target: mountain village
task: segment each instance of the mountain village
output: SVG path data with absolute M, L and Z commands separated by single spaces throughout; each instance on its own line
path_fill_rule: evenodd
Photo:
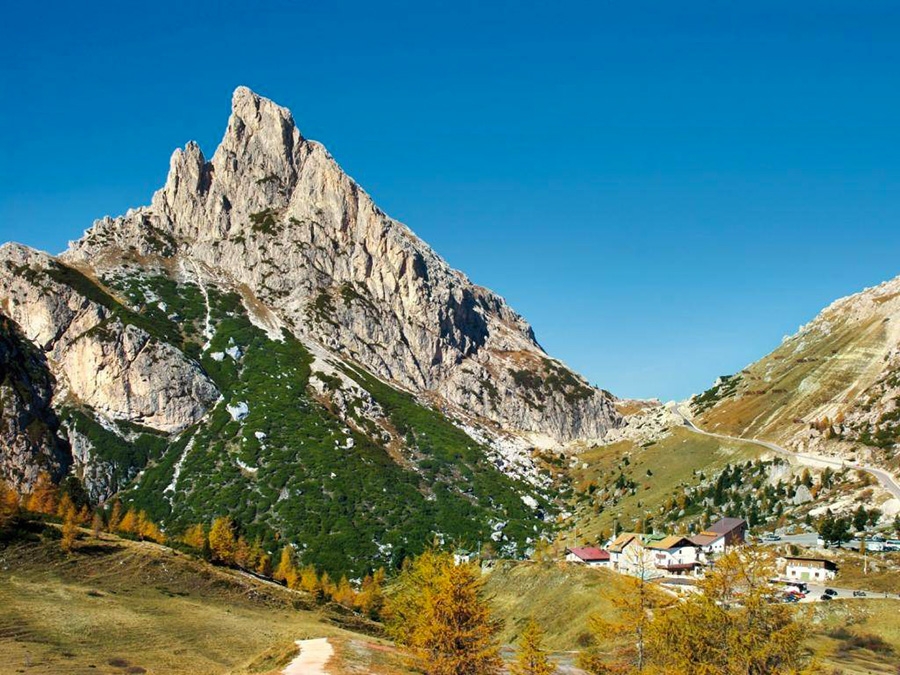
M 623 532 L 607 541 L 602 548 L 591 546 L 565 548 L 565 558 L 567 562 L 608 569 L 617 573 L 687 590 L 694 586 L 694 582 L 715 566 L 717 559 L 734 549 L 748 545 L 748 523 L 744 518 L 723 517 L 698 534 L 688 536 L 662 533 L 646 534 L 631 532 Z M 838 569 L 837 563 L 825 557 L 784 555 L 777 559 L 779 577 L 772 582 L 785 585 L 786 602 L 806 596 L 809 584 L 820 585 L 835 579 Z

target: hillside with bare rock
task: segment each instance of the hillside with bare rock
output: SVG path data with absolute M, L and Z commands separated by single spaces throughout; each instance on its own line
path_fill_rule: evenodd
M 173 154 L 167 180 L 148 205 L 96 223 L 59 258 L 13 243 L 0 247 L 0 312 L 35 352 L 47 375 L 31 403 L 53 415 L 47 438 L 29 439 L 29 402 L 4 399 L 6 436 L 0 467 L 17 488 L 28 489 L 39 471 L 77 476 L 94 502 L 118 498 L 146 511 L 172 534 L 227 513 L 248 536 L 292 541 L 302 558 L 337 572 L 399 561 L 437 536 L 474 548 L 485 542 L 512 556 L 528 552 L 555 509 L 550 479 L 541 471 L 536 451 L 601 438 L 623 422 L 611 397 L 542 351 L 528 323 L 493 292 L 473 284 L 400 223 L 385 215 L 319 144 L 302 136 L 288 111 L 242 87 L 235 91 L 225 137 L 209 161 L 193 142 Z
M 764 358 L 732 376 L 722 378 L 708 391 L 692 399 L 691 406 L 702 427 L 710 431 L 770 440 L 794 451 L 834 455 L 895 470 L 900 466 L 900 298 L 900 277 L 835 302 Z

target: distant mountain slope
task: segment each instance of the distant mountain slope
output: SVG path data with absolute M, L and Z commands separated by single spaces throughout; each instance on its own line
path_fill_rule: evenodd
M 730 434 L 769 439 L 795 450 L 836 453 L 895 468 L 900 462 L 900 277 L 835 302 L 770 354 L 731 377 L 724 378 L 708 391 L 692 400 L 692 408 L 704 429 Z
M 555 447 L 577 438 L 597 438 L 622 422 L 610 397 L 543 352 L 526 322 L 493 293 L 472 284 L 401 224 L 385 216 L 319 145 L 300 136 L 288 111 L 239 87 L 223 142 L 209 163 L 194 143 L 174 153 L 168 180 L 149 206 L 99 221 L 59 259 L 14 243 L 0 247 L 0 313 L 16 324 L 46 362 L 49 388 L 41 400 L 51 400 L 64 451 L 54 475 L 70 466 L 96 502 L 117 494 L 161 520 L 170 533 L 227 512 L 251 535 L 293 541 L 305 559 L 333 571 L 357 571 L 378 562 L 395 563 L 438 535 L 473 549 L 488 541 L 510 556 L 528 551 L 553 508 L 548 482 L 531 453 L 534 447 Z M 24 455 L 3 449 L 0 470 L 25 490 L 44 461 L 13 469 Z

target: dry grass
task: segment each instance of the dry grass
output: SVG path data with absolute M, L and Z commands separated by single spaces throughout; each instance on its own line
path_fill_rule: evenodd
M 579 511 L 575 541 L 579 543 L 594 543 L 599 533 L 611 530 L 616 519 L 625 526 L 648 511 L 655 512 L 669 497 L 682 492 L 679 486 L 696 484 L 695 471 L 704 471 L 708 475 L 730 463 L 734 464 L 758 457 L 766 452 L 762 447 L 751 443 L 722 440 L 680 428 L 669 430 L 666 436 L 651 445 L 642 446 L 626 441 L 590 449 L 578 456 L 578 466 L 572 471 L 573 481 L 577 492 L 583 492 L 593 480 L 602 483 L 613 479 L 621 468 L 639 484 L 636 494 L 624 496 L 617 506 L 597 514 L 589 510 Z M 623 466 L 623 457 L 628 457 L 629 465 Z M 649 468 L 653 476 L 646 475 Z
M 817 607 L 813 635 L 808 642 L 810 647 L 822 664 L 826 673 L 834 671 L 848 675 L 897 675 L 900 659 L 900 602 L 893 600 L 854 600 L 834 602 Z
M 307 599 L 285 589 L 210 566 L 165 548 L 110 538 L 87 541 L 70 557 L 58 551 L 58 543 L 36 541 L 8 545 L 0 550 L 0 672 L 53 673 L 225 673 L 276 673 L 297 653 L 293 642 L 299 638 L 347 635 L 325 614 L 314 609 Z
M 742 378 L 735 395 L 720 402 L 700 417 L 700 425 L 706 430 L 733 435 L 763 438 L 776 441 L 786 438 L 804 427 L 798 420 L 819 419 L 827 409 L 833 416 L 836 405 L 846 408 L 858 393 L 871 385 L 883 366 L 882 357 L 886 350 L 886 329 L 880 318 L 865 324 L 847 326 L 836 325 L 828 336 L 822 335 L 808 341 L 790 340 L 742 372 Z

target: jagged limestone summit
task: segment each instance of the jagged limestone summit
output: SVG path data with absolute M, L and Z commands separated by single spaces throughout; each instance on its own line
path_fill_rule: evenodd
M 288 111 L 242 87 L 235 91 L 225 137 L 209 162 L 193 142 L 173 154 L 167 182 L 147 206 L 98 221 L 58 259 L 13 243 L 0 247 L 0 307 L 10 331 L 35 347 L 47 377 L 37 401 L 51 400 L 46 420 L 32 443 L 20 424 L 4 425 L 2 475 L 27 490 L 41 467 L 60 479 L 68 472 L 78 477 L 96 502 L 118 495 L 149 511 L 172 531 L 228 512 L 251 534 L 292 540 L 309 560 L 336 569 L 379 560 L 394 561 L 439 533 L 471 548 L 486 542 L 521 553 L 532 544 L 552 506 L 532 449 L 599 437 L 622 422 L 609 396 L 542 351 L 529 325 L 495 293 L 470 283 L 403 225 L 385 215 L 319 144 L 302 136 Z M 22 405 L 4 398 L 22 417 Z

